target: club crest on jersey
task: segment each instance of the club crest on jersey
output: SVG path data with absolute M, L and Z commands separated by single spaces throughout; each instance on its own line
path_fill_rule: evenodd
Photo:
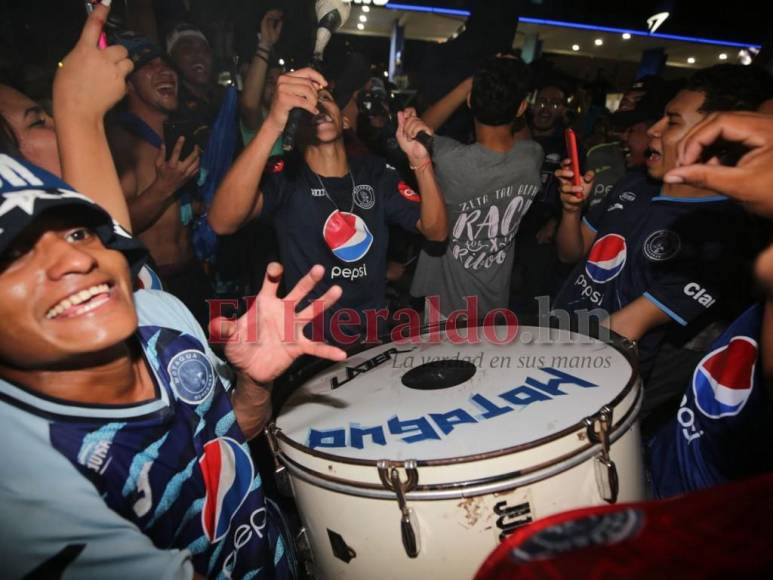
M 370 249 L 374 238 L 363 219 L 358 215 L 348 212 L 334 211 L 328 217 L 323 228 L 323 236 L 326 243 L 338 260 L 346 262 L 356 262 L 363 259 Z
M 692 384 L 696 405 L 703 414 L 711 418 L 718 418 L 737 415 L 744 407 L 753 389 L 755 368 L 758 356 L 758 346 L 756 341 L 746 336 L 736 336 L 728 344 L 717 349 L 705 356 L 694 371 Z
M 374 189 L 370 185 L 362 184 L 355 187 L 353 191 L 353 202 L 359 207 L 364 210 L 371 210 L 375 204 L 376 198 Z
M 190 404 L 196 405 L 207 399 L 215 388 L 215 374 L 212 365 L 208 359 L 201 351 L 190 349 L 176 354 L 169 362 L 167 369 L 172 387 L 178 398 Z
M 668 230 L 660 230 L 651 234 L 645 242 L 643 249 L 645 256 L 652 261 L 666 261 L 676 256 L 681 247 L 681 241 L 679 236 L 675 232 Z
M 606 283 L 617 277 L 624 268 L 627 257 L 627 247 L 625 239 L 621 236 L 616 234 L 608 234 L 595 242 L 588 257 L 585 269 L 587 274 L 594 282 L 601 283 Z
M 409 201 L 417 203 L 421 201 L 420 195 L 413 190 L 408 184 L 401 180 L 398 184 L 398 190 L 402 197 Z
M 206 491 L 202 511 L 202 528 L 210 542 L 217 542 L 228 532 L 233 518 L 249 494 L 254 476 L 253 464 L 248 454 L 238 442 L 231 438 L 225 437 L 211 440 L 204 445 L 204 452 L 198 461 L 203 478 Z

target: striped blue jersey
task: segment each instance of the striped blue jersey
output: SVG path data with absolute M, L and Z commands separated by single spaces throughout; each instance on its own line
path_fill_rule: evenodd
M 231 374 L 227 366 L 210 350 L 199 326 L 181 303 L 162 291 L 139 291 L 134 295 L 140 322 L 136 335 L 156 382 L 155 399 L 129 406 L 85 406 L 42 397 L 0 380 L 0 430 L 26 423 L 34 436 L 6 433 L 7 440 L 18 440 L 18 455 L 34 456 L 39 467 L 37 477 L 50 480 L 31 501 L 72 515 L 90 509 L 94 519 L 75 534 L 68 534 L 69 521 L 60 517 L 44 523 L 24 521 L 24 513 L 17 513 L 4 487 L 10 481 L 16 494 L 25 495 L 25 483 L 13 468 L 17 457 L 3 462 L 3 485 L 0 492 L 4 560 L 21 560 L 13 569 L 25 574 L 59 557 L 61 550 L 73 544 L 82 548 L 63 568 L 66 577 L 130 577 L 141 573 L 155 577 L 190 577 L 190 567 L 207 578 L 290 578 L 294 567 L 287 540 L 282 539 L 279 513 L 264 496 L 260 477 L 230 403 Z M 12 522 L 24 528 L 23 541 L 36 544 L 33 550 L 17 549 L 14 532 L 4 530 Z M 135 547 L 131 558 L 123 554 L 123 542 L 131 546 L 130 535 L 140 544 L 144 540 L 147 553 Z M 127 536 L 117 533 L 105 540 L 102 533 L 120 524 L 133 532 Z M 59 493 L 63 481 L 78 493 Z M 89 507 L 78 505 L 83 495 L 89 495 Z

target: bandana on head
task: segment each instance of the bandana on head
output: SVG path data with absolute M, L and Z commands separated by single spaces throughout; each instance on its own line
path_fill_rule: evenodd
M 182 38 L 197 38 L 203 41 L 209 46 L 209 42 L 203 32 L 190 23 L 181 23 L 174 28 L 167 36 L 166 44 L 167 52 L 170 56 L 175 46 Z
M 75 191 L 59 178 L 36 166 L 0 153 L 0 254 L 6 251 L 16 238 L 39 218 L 43 214 L 49 212 L 55 213 L 59 210 L 74 208 L 93 219 L 95 233 L 106 247 L 122 252 L 129 263 L 132 274 L 136 275 L 147 259 L 147 252 L 143 244 L 115 222 L 107 212 L 87 197 Z

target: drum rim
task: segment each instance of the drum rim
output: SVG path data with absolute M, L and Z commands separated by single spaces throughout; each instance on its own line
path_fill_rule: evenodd
M 475 497 L 504 491 L 511 488 L 535 484 L 560 474 L 582 463 L 595 456 L 602 443 L 588 441 L 586 445 L 545 462 L 525 469 L 475 480 L 457 481 L 446 483 L 420 484 L 406 494 L 406 499 L 414 501 L 454 499 L 460 497 Z M 383 485 L 349 480 L 331 476 L 308 467 L 289 457 L 280 450 L 277 455 L 280 462 L 289 470 L 290 474 L 303 480 L 310 484 L 330 490 L 376 499 L 392 499 L 395 493 L 385 489 Z M 644 389 L 640 388 L 633 403 L 626 413 L 613 428 L 610 434 L 610 443 L 613 444 L 626 435 L 630 429 L 634 427 L 642 406 Z M 417 467 L 421 467 L 423 463 L 417 461 Z M 318 484 L 315 479 L 323 482 Z M 482 487 L 486 489 L 476 490 Z
M 417 467 L 448 466 L 490 459 L 521 452 L 545 445 L 567 436 L 582 427 L 586 417 L 560 431 L 537 440 L 503 449 L 481 453 L 449 458 L 416 460 Z M 587 336 L 610 346 L 619 352 L 630 365 L 631 373 L 624 387 L 616 397 L 605 405 L 613 409 L 627 397 L 635 386 L 640 383 L 638 359 L 634 355 L 635 344 L 610 329 L 606 329 L 610 336 L 608 340 L 598 337 L 598 324 L 594 324 L 589 334 L 577 330 L 577 321 L 574 317 L 570 322 L 569 331 Z M 361 459 L 344 457 L 312 449 L 289 438 L 276 423 L 278 416 L 267 426 L 268 437 L 282 442 L 299 451 L 318 459 L 349 465 L 375 467 L 380 460 L 372 459 Z M 309 368 L 321 367 L 318 371 L 308 376 L 304 376 L 304 383 L 331 366 L 326 360 L 317 364 L 313 363 Z M 369 345 L 363 349 L 361 344 L 346 353 L 352 355 L 392 343 L 377 345 Z M 420 329 L 419 335 L 445 327 L 444 322 L 439 325 L 426 325 Z M 548 328 L 562 330 L 568 330 L 557 325 L 561 322 L 551 318 Z M 392 463 L 400 464 L 402 460 L 386 460 Z M 528 322 L 518 327 L 532 326 Z M 275 448 L 280 449 L 275 443 Z

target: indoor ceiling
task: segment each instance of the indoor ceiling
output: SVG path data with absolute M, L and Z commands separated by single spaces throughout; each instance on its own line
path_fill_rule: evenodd
M 527 35 L 538 34 L 543 44 L 543 53 L 602 58 L 630 62 L 639 62 L 643 50 L 662 47 L 668 56 L 667 65 L 675 67 L 700 68 L 720 62 L 736 63 L 742 61 L 738 52 L 747 47 L 740 43 L 688 37 L 651 36 L 641 31 L 630 31 L 630 38 L 624 38 L 622 29 L 534 19 L 521 19 L 514 43 L 514 48 L 522 48 Z M 451 11 L 440 13 L 433 13 L 403 9 L 355 6 L 348 21 L 340 32 L 348 34 L 366 36 L 389 37 L 395 20 L 404 25 L 406 39 L 434 42 L 445 42 L 463 29 L 466 18 L 463 11 Z M 597 46 L 599 39 L 603 44 Z

